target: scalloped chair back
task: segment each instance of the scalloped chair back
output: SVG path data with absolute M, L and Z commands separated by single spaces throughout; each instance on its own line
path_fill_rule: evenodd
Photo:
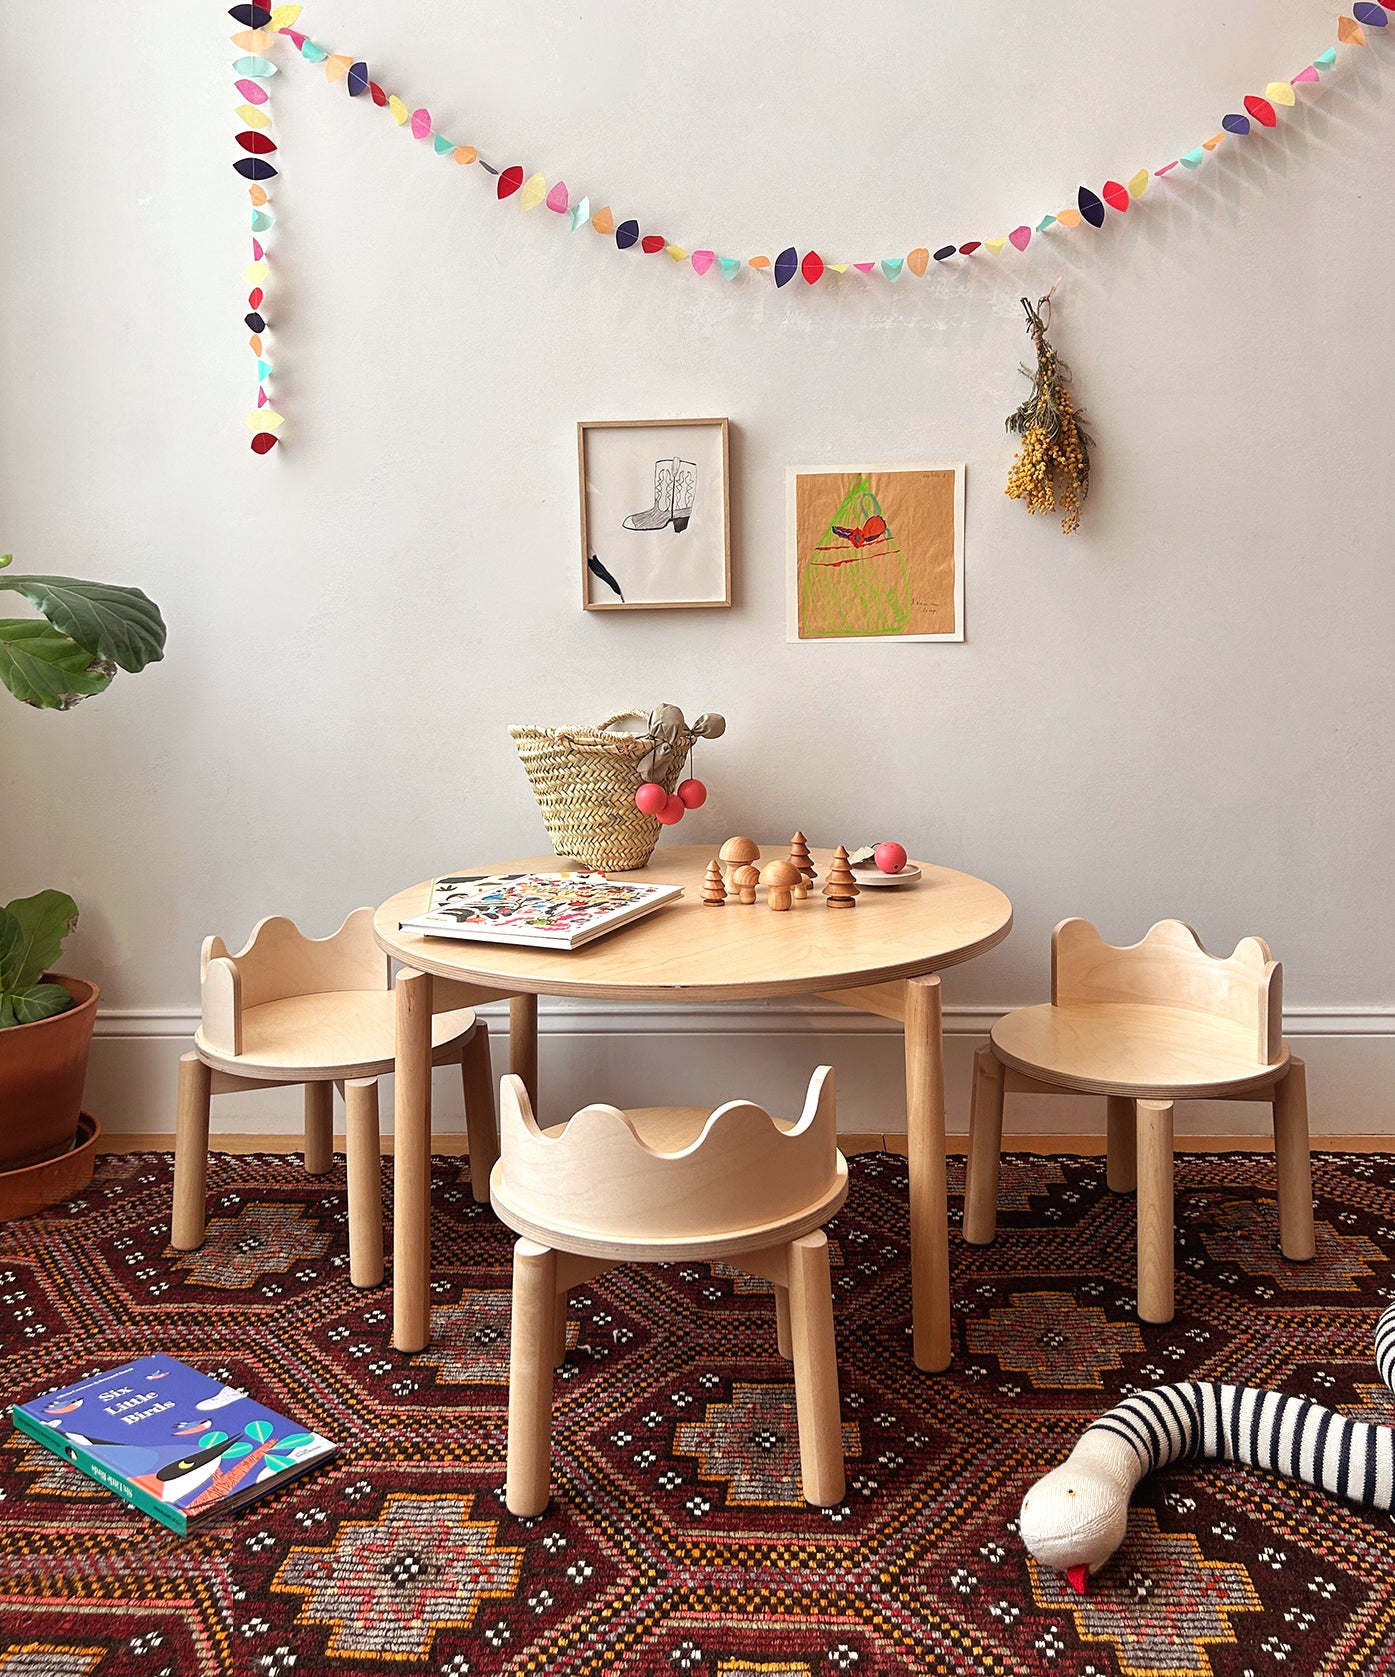
M 514 1076 L 501 1080 L 500 1157 L 491 1188 L 496 1201 L 507 1205 L 513 1227 L 521 1217 L 533 1227 L 568 1233 L 596 1251 L 618 1243 L 626 1248 L 677 1242 L 722 1244 L 806 1217 L 846 1189 L 846 1169 L 837 1148 L 833 1071 L 825 1066 L 814 1073 L 800 1119 L 785 1122 L 749 1101 L 731 1101 L 713 1111 L 692 1139 L 668 1148 L 645 1134 L 641 1121 L 609 1105 L 587 1105 L 563 1125 L 544 1130 L 537 1124 L 523 1083 Z
M 1267 1102 L 1272 1108 L 1276 1155 L 1280 1246 L 1286 1258 L 1301 1262 L 1315 1255 L 1305 1066 L 1290 1054 L 1282 1035 L 1282 970 L 1262 938 L 1244 937 L 1228 958 L 1211 955 L 1192 928 L 1175 918 L 1158 922 L 1135 945 L 1113 946 L 1087 920 L 1063 920 L 1052 935 L 1051 1004 L 1012 1010 L 993 1024 L 989 1045 L 975 1055 L 963 1237 L 972 1245 L 989 1244 L 994 1239 L 1004 1094 L 1090 1093 L 1107 1097 L 1108 1187 L 1138 1195 L 1138 1311 L 1145 1322 L 1170 1322 L 1174 1311 L 1173 1114 L 1176 1100 L 1213 1099 Z
M 491 1181 L 491 1197 L 498 1216 L 519 1234 L 514 1257 L 506 1504 L 515 1515 L 539 1515 L 548 1503 L 553 1368 L 566 1357 L 566 1292 L 621 1262 L 719 1259 L 773 1283 L 778 1350 L 793 1361 L 804 1497 L 826 1507 L 843 1499 L 845 1476 L 828 1247 L 822 1225 L 847 1197 L 847 1165 L 837 1147 L 833 1072 L 824 1066 L 814 1073 L 799 1120 L 786 1122 L 747 1101 L 733 1101 L 707 1114 L 703 1109 L 584 1107 L 565 1124 L 540 1129 L 520 1078 L 502 1079 L 500 1153 Z
M 1058 1006 L 1117 1003 L 1166 1007 L 1226 1021 L 1252 1031 L 1257 1061 L 1274 1065 L 1282 1053 L 1282 968 L 1261 938 L 1243 937 L 1229 958 L 1209 954 L 1192 928 L 1175 918 L 1157 922 L 1138 944 L 1113 947 L 1088 920 L 1072 918 L 1062 921 L 1053 933 L 1051 1002 Z

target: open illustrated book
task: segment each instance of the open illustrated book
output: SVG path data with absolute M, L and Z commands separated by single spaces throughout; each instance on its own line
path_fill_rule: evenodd
M 181 1535 L 202 1520 L 228 1512 L 286 1483 L 335 1452 L 337 1445 L 260 1404 L 243 1392 L 172 1358 L 160 1354 L 110 1369 L 11 1408 L 12 1421 L 21 1431 L 123 1499 Z
M 432 936 L 505 943 L 563 950 L 573 949 L 652 912 L 682 894 L 681 886 L 633 883 L 612 880 L 599 873 L 530 873 L 444 876 L 433 883 L 431 909 L 419 916 L 400 922 L 400 930 Z

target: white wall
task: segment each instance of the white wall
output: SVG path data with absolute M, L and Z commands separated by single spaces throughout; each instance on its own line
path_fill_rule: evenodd
M 495 203 L 483 173 L 437 158 L 284 49 L 274 108 L 281 147 L 272 314 L 286 444 L 265 461 L 247 451 L 246 196 L 233 170 L 230 23 L 219 8 L 143 5 L 0 54 L 0 119 L 5 125 L 0 537 L 25 566 L 143 584 L 172 625 L 167 663 L 66 717 L 6 705 L 0 718 L 0 891 L 67 885 L 85 907 L 68 959 L 105 989 L 91 1105 L 112 1128 L 156 1130 L 172 1120 L 172 1063 L 194 1006 L 198 939 L 280 909 L 315 930 L 425 874 L 540 847 L 542 829 L 504 729 L 509 722 L 583 720 L 662 699 L 727 713 L 731 731 L 703 760 L 714 797 L 683 838 L 805 830 L 816 843 L 884 834 L 1003 885 L 1019 911 L 1007 944 L 947 978 L 957 1069 L 995 1010 L 1043 994 L 1049 926 L 1078 911 L 1124 940 L 1165 912 L 1187 917 L 1216 948 L 1261 930 L 1285 962 L 1291 1028 L 1314 1064 L 1315 1125 L 1336 1133 L 1390 1124 L 1395 1065 L 1391 892 L 1391 332 L 1392 42 L 1354 54 L 1271 135 L 1227 143 L 1197 176 L 1156 183 L 1127 218 L 901 282 L 721 283 Z M 1202 140 L 1244 94 L 1309 62 L 1334 34 L 1329 8 L 1303 0 L 1113 8 L 1069 0 L 1019 7 L 585 3 L 573 8 L 311 0 L 302 21 L 324 45 L 365 55 L 379 78 L 500 164 L 518 160 L 688 245 L 773 254 L 788 243 L 855 260 L 995 234 Z M 787 646 L 783 638 L 783 467 L 857 457 L 968 462 L 966 646 Z M 732 612 L 586 616 L 579 611 L 574 426 L 578 418 L 730 415 L 736 603 Z M 1070 540 L 1004 498 L 1004 415 L 1021 397 L 1021 295 L 1060 278 L 1056 331 L 1099 443 L 1086 526 Z M 614 1035 L 593 1010 L 584 1026 L 561 1016 L 543 1051 L 556 1088 L 587 1095 L 730 1094 L 707 1035 Z M 894 1038 L 781 1008 L 738 1044 L 752 1084 L 777 1095 L 823 1050 L 840 1058 L 849 1121 L 897 1125 Z

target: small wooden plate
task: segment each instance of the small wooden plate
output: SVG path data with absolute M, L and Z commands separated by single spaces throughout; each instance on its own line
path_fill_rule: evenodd
M 908 860 L 904 868 L 895 874 L 884 873 L 874 864 L 852 864 L 852 870 L 859 885 L 877 887 L 894 887 L 913 883 L 921 879 L 921 869 L 919 864 Z

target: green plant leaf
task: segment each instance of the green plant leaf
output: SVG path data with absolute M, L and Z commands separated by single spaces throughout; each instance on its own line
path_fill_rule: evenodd
M 39 984 L 18 992 L 0 992 L 0 1029 L 32 1023 L 66 1012 L 75 1005 L 71 994 L 61 986 L 49 984 Z
M 55 628 L 90 653 L 133 674 L 163 657 L 167 630 L 158 607 L 140 589 L 58 576 L 22 576 L 0 576 L 0 589 L 21 593 Z
M 0 620 L 0 679 L 19 700 L 39 708 L 67 709 L 83 698 L 103 691 L 110 683 L 113 672 L 111 662 L 97 657 L 44 621 L 26 620 Z
M 64 941 L 74 928 L 78 917 L 77 905 L 68 893 L 50 889 L 26 898 L 14 899 L 0 913 L 0 991 L 17 992 L 30 989 L 58 960 Z

